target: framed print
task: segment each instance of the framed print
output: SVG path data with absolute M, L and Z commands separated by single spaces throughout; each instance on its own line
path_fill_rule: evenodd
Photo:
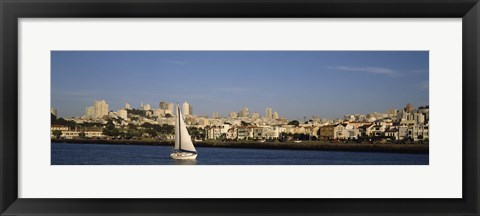
M 1 190 L 0 215 L 43 215 L 58 214 L 75 215 L 116 214 L 136 215 L 205 214 L 356 215 L 479 215 L 478 167 L 478 52 L 479 5 L 477 1 L 377 1 L 373 2 L 331 1 L 273 1 L 269 2 L 203 1 L 39 1 L 1 1 L 2 26 L 1 51 Z

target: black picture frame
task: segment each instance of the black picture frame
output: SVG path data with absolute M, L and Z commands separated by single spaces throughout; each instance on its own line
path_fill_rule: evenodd
M 478 138 L 479 126 L 479 74 L 480 6 L 477 0 L 280 0 L 221 0 L 120 0 L 116 1 L 102 0 L 0 0 L 1 29 L 0 118 L 0 162 L 0 207 L 1 215 L 235 215 L 400 215 L 480 215 L 479 200 L 479 142 Z M 289 17 L 358 17 L 381 18 L 391 17 L 420 18 L 442 18 L 457 17 L 463 20 L 462 28 L 463 70 L 462 75 L 463 123 L 463 199 L 457 199 L 18 199 L 18 126 L 18 72 L 18 18 L 37 18 L 88 17 L 92 18 L 143 17 L 211 17 L 215 18 L 236 17 L 276 18 Z

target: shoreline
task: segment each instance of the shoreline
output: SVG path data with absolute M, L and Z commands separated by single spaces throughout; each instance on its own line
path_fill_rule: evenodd
M 304 141 L 299 143 L 291 142 L 267 142 L 243 141 L 233 141 L 229 142 L 215 141 L 202 141 L 200 142 L 194 142 L 195 147 L 231 148 L 262 149 L 302 150 L 338 151 L 378 152 L 404 153 L 429 154 L 429 144 L 379 144 L 357 143 L 332 143 L 317 141 Z M 98 144 L 121 145 L 133 145 L 156 146 L 172 146 L 174 142 L 172 141 L 148 140 L 105 140 L 83 139 L 51 139 L 51 142 L 61 143 L 86 144 Z

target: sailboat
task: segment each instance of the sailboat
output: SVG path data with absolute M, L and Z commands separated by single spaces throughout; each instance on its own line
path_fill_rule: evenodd
M 177 103 L 177 111 L 175 129 L 175 141 L 174 150 L 172 154 L 170 156 L 174 159 L 184 160 L 191 159 L 196 159 L 197 155 L 197 153 L 190 136 L 188 132 L 179 107 Z

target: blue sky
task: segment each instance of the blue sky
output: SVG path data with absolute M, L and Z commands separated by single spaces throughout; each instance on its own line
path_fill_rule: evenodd
M 339 118 L 346 114 L 384 112 L 390 108 L 401 108 L 410 102 L 416 107 L 429 104 L 428 82 L 429 60 L 428 51 L 51 51 L 51 81 L 52 96 L 51 105 L 57 109 L 60 117 L 82 116 L 86 107 L 92 104 L 94 100 L 105 99 L 113 111 L 119 110 L 127 101 L 135 108 L 139 107 L 141 102 L 148 104 L 157 109 L 160 101 L 179 102 L 188 101 L 193 107 L 194 114 L 210 116 L 214 111 L 226 116 L 231 111 L 237 111 L 246 106 L 252 111 L 264 115 L 266 107 L 270 107 L 284 117 L 291 119 L 301 119 L 305 116 L 309 117 L 314 114 L 324 118 Z

